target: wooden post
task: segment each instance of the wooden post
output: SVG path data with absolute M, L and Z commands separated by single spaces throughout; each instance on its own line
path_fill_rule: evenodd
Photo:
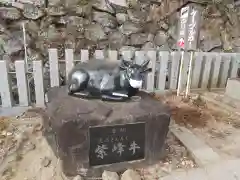
M 59 86 L 60 82 L 59 81 L 59 71 L 58 56 L 57 49 L 50 49 L 48 50 L 49 54 L 49 58 L 50 70 L 50 81 L 51 87 Z
M 33 61 L 33 71 L 35 87 L 36 106 L 37 107 L 45 107 L 45 96 L 44 91 L 43 76 L 43 72 L 42 61 Z
M 96 50 L 95 53 L 95 58 L 100 60 L 104 60 L 105 57 L 104 52 L 103 50 Z
M 21 60 L 17 60 L 19 61 L 15 61 L 16 76 L 17 80 L 17 84 L 19 99 L 19 105 L 22 106 L 28 106 L 29 104 L 29 99 L 30 99 L 28 91 L 29 91 L 28 86 L 27 78 L 26 73 L 26 69 L 25 62 Z
M 171 52 L 171 70 L 170 89 L 172 90 L 176 90 L 177 88 L 178 77 L 179 75 L 178 76 L 179 71 L 180 57 L 181 59 L 179 51 L 173 51 L 175 52 Z
M 148 73 L 147 78 L 147 87 L 146 87 L 148 91 L 154 91 L 155 79 L 156 62 L 156 51 L 148 51 L 147 54 L 150 59 L 149 68 L 152 68 L 152 72 Z
M 159 56 L 157 56 L 161 59 L 159 60 L 160 62 L 159 76 L 158 83 L 158 90 L 162 90 L 161 91 L 165 90 L 166 84 L 166 74 L 168 66 L 169 56 L 169 52 L 167 51 L 161 51 L 163 52 L 159 52 Z
M 1 60 L 0 63 L 0 70 L 1 74 L 0 79 L 1 84 L 0 87 L 0 92 L 2 104 L 2 107 L 12 107 L 13 103 L 12 91 L 11 80 L 11 79 L 8 73 L 8 65 L 7 60 Z
M 73 54 L 74 56 L 73 49 L 65 49 L 65 61 L 66 75 L 66 81 L 68 77 L 68 75 L 72 69 L 74 65 L 74 58 Z
M 81 62 L 85 62 L 89 61 L 89 51 L 87 50 L 81 50 Z
M 108 53 L 108 60 L 111 61 L 117 61 L 118 59 L 118 52 L 115 50 L 109 50 Z

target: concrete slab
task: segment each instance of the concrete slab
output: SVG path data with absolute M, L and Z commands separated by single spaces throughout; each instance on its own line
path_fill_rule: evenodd
M 227 84 L 225 92 L 226 95 L 232 98 L 240 100 L 240 78 L 229 78 L 227 82 Z
M 204 100 L 214 104 L 219 107 L 223 109 L 221 110 L 227 112 L 231 112 L 237 115 L 238 116 L 240 116 L 240 112 L 236 111 L 238 110 L 234 108 L 229 106 L 230 105 L 223 104 L 225 103 L 219 103 L 221 102 L 217 101 L 209 95 L 206 93 L 205 92 L 202 96 L 202 97 Z
M 159 179 L 162 180 L 209 180 L 205 170 L 203 169 L 198 168 L 196 169 L 183 172 L 179 172 L 175 173 L 176 172 L 171 173 L 171 175 L 170 175 Z M 211 179 L 214 180 L 216 179 Z
M 187 171 L 186 180 L 193 180 L 193 176 L 194 178 L 194 180 L 209 180 L 207 174 L 206 175 L 206 170 L 204 169 L 196 168 L 198 169 L 194 169 L 194 171 L 191 170 Z
M 192 133 L 191 131 L 184 127 L 181 127 L 175 124 L 176 125 L 174 125 L 170 127 L 170 131 L 179 139 L 192 155 L 196 163 L 201 167 L 203 167 L 209 164 L 215 163 L 220 161 L 222 160 L 220 156 L 215 152 L 214 152 L 212 148 L 208 146 L 205 142 Z
M 226 180 L 237 180 L 240 174 L 239 173 L 239 165 L 240 165 L 238 161 L 234 160 L 229 160 L 231 161 L 227 161 L 224 163 L 219 163 L 213 166 L 210 166 L 206 168 L 206 173 L 209 179 Z
M 158 179 L 161 180 L 207 180 L 239 180 L 240 178 L 240 173 L 239 169 L 240 165 L 240 159 L 233 159 L 235 160 L 222 161 L 218 163 L 209 165 L 203 168 L 198 168 L 194 169 L 184 172 L 180 172 L 174 173 L 174 171 L 171 175 Z

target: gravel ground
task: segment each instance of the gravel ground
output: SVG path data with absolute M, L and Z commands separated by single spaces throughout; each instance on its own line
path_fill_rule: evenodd
M 42 134 L 41 118 L 35 116 L 35 117 L 23 119 L 24 118 L 18 119 L 2 118 L 0 121 L 1 122 L 0 127 L 0 174 L 1 180 L 50 180 L 59 179 L 60 174 L 56 174 L 57 161 L 47 143 L 43 137 Z

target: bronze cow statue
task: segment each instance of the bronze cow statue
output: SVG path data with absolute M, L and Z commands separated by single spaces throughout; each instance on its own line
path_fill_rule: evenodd
M 77 96 L 83 98 L 99 98 L 103 100 L 112 101 L 123 101 L 127 100 L 136 95 L 138 91 L 142 86 L 144 75 L 145 74 L 152 71 L 152 69 L 148 68 L 149 60 L 144 61 L 141 65 L 136 64 L 129 61 L 123 60 L 114 62 L 102 60 L 89 60 L 91 61 L 79 63 L 73 68 L 69 74 L 67 83 L 68 87 L 68 94 L 72 96 Z

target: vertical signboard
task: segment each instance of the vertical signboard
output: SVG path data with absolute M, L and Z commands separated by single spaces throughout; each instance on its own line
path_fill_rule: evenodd
M 181 95 L 180 94 L 180 90 L 182 85 L 182 75 L 183 65 L 184 55 L 185 51 L 191 51 L 191 55 L 189 67 L 188 71 L 188 75 L 186 92 L 186 96 L 188 96 L 190 85 L 191 74 L 193 58 L 193 52 L 197 50 L 198 46 L 199 35 L 200 27 L 201 16 L 201 12 L 198 6 L 196 6 L 192 3 L 182 8 L 180 12 L 179 29 L 178 41 L 177 42 L 178 49 L 182 50 L 179 77 L 178 81 L 177 96 Z
M 193 5 L 195 4 L 189 4 L 181 9 L 180 14 L 179 28 L 179 32 L 177 44 L 178 48 L 182 50 L 196 50 L 198 45 L 199 35 L 200 28 L 201 14 L 200 9 L 196 6 Z
M 187 38 L 186 47 L 188 51 L 196 51 L 198 47 L 199 38 L 200 28 L 201 14 L 200 10 L 197 6 L 191 5 L 190 8 L 190 13 L 188 21 Z
M 180 12 L 179 27 L 179 34 L 177 44 L 178 48 L 180 48 L 182 50 L 186 49 L 185 48 L 186 41 L 187 37 L 187 26 L 189 15 L 190 10 L 189 6 L 186 6 L 182 8 Z

